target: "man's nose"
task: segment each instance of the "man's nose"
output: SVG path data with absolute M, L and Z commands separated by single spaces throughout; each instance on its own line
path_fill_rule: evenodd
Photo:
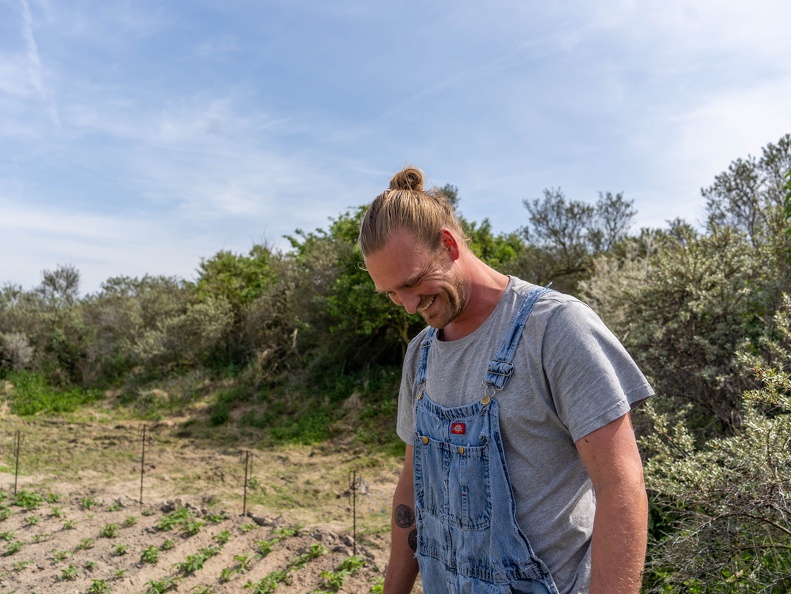
M 400 291 L 391 295 L 391 299 L 397 304 L 402 306 L 408 314 L 415 314 L 420 303 L 420 296 L 410 292 Z

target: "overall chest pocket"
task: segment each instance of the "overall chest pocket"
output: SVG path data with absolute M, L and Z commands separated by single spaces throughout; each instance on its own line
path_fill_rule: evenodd
M 438 441 L 418 433 L 415 438 L 414 474 L 416 506 L 425 513 L 446 524 L 469 530 L 483 530 L 489 528 L 491 521 L 491 504 L 489 458 L 489 446 L 463 446 Z

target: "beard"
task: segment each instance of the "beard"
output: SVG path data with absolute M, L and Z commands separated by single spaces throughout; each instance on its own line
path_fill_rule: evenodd
M 433 300 L 434 301 L 429 307 L 430 311 L 420 311 L 420 314 L 429 325 L 437 329 L 442 329 L 456 319 L 463 311 L 467 303 L 466 286 L 457 271 L 450 271 L 446 279 L 446 285 L 441 292 L 425 299 L 425 301 Z

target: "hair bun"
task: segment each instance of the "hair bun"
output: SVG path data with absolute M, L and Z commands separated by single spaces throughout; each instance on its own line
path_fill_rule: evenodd
M 390 182 L 389 188 L 392 190 L 405 190 L 421 192 L 423 191 L 424 174 L 421 170 L 413 167 L 406 167 L 397 173 Z

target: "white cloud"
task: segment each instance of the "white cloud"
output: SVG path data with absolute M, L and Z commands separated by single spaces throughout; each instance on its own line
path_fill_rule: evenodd
M 47 106 L 47 112 L 53 125 L 60 128 L 61 124 L 57 106 L 54 100 L 46 89 L 44 79 L 44 68 L 40 58 L 36 41 L 33 30 L 33 19 L 28 2 L 27 0 L 20 0 L 22 16 L 22 33 L 26 47 L 29 74 L 31 83 L 33 87 L 41 99 Z

